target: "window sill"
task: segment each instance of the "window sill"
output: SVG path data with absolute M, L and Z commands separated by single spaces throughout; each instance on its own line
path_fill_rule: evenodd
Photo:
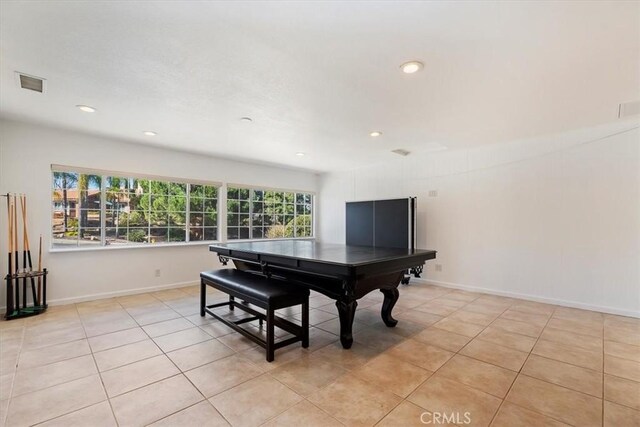
M 120 250 L 162 248 L 173 247 L 171 248 L 180 247 L 205 246 L 222 243 L 221 241 L 200 241 L 198 242 L 183 242 L 156 244 L 120 245 L 95 246 L 65 247 L 49 248 L 49 253 L 89 252 L 96 251 L 103 251 Z M 275 241 L 290 240 L 315 240 L 315 237 L 297 237 L 295 238 L 256 239 L 229 239 L 224 243 L 245 242 Z
M 66 247 L 61 247 L 49 248 L 49 253 L 85 252 L 90 251 L 103 251 L 120 250 L 161 248 L 174 247 L 207 246 L 211 244 L 220 243 L 219 241 L 200 241 L 196 242 L 182 242 L 158 244 L 118 245 L 110 245 L 104 246 L 98 245 L 94 246 L 86 245 L 88 246 Z

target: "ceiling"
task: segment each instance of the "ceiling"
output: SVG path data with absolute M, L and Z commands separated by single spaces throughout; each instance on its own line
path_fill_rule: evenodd
M 400 148 L 416 153 L 442 148 L 455 149 L 515 140 L 617 121 L 618 103 L 640 99 L 640 2 L 217 2 L 134 2 L 2 1 L 0 8 L 0 115 L 6 118 L 38 122 L 131 141 L 220 156 L 321 171 L 348 169 L 398 157 L 389 151 Z M 18 88 L 15 70 L 48 79 L 45 95 Z M 400 72 L 400 63 L 416 59 L 426 64 L 421 72 L 409 75 Z M 97 113 L 83 113 L 75 107 L 78 103 L 94 106 Z M 159 133 L 153 138 L 142 134 L 146 129 Z M 250 124 L 238 120 L 244 115 L 254 119 Z M 374 130 L 383 131 L 378 138 L 368 136 Z

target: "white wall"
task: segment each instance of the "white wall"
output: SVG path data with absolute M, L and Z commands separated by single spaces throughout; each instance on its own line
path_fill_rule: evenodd
M 9 192 L 28 194 L 28 221 L 32 251 L 37 252 L 39 233 L 44 235 L 44 264 L 49 270 L 48 300 L 53 304 L 130 293 L 138 290 L 173 286 L 177 284 L 197 282 L 200 271 L 218 265 L 216 255 L 209 252 L 206 245 L 134 248 L 50 253 L 50 224 L 51 164 L 55 164 L 181 178 L 256 185 L 269 187 L 313 191 L 317 191 L 317 176 L 312 173 L 233 161 L 134 144 L 68 131 L 3 120 L 0 124 L 0 195 Z M 3 198 L 0 210 L 0 253 L 7 254 L 6 211 Z M 5 285 L 0 294 L 0 307 L 5 305 Z M 161 269 L 161 277 L 155 277 L 155 269 Z M 0 271 L 6 274 L 3 257 Z
M 640 316 L 640 135 L 636 123 L 627 122 L 538 139 L 491 146 L 477 149 L 418 154 L 363 169 L 324 175 L 320 182 L 319 239 L 326 242 L 344 242 L 344 201 L 418 196 L 418 246 L 438 250 L 437 259 L 427 263 L 426 278 L 434 283 L 629 315 Z M 442 272 L 434 272 L 435 263 L 442 264 Z M 428 197 L 429 190 L 437 190 L 438 197 Z

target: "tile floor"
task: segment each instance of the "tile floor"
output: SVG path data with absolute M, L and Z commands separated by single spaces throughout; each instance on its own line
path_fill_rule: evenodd
M 360 300 L 354 326 L 355 343 L 350 351 L 339 346 L 337 313 L 333 301 L 314 293 L 311 299 L 311 346 L 307 351 L 295 345 L 277 351 L 275 363 L 266 363 L 263 350 L 219 322 L 198 316 L 198 286 L 50 308 L 46 315 L 0 323 L 0 417 L 3 425 L 92 426 L 226 426 L 335 426 L 346 425 L 419 426 L 426 420 L 437 426 L 438 414 L 457 414 L 462 423 L 466 412 L 473 426 L 640 426 L 640 320 L 624 317 L 436 287 L 414 283 L 401 287 L 401 296 L 393 315 L 400 321 L 396 328 L 386 328 L 378 317 L 382 295 L 377 291 Z M 281 313 L 296 320 L 301 316 L 298 309 Z M 211 290 L 210 301 L 224 296 Z

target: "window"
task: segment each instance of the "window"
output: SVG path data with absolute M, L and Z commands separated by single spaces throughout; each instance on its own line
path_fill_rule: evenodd
M 53 169 L 53 201 L 52 236 L 53 247 L 153 244 L 218 240 L 218 186 L 159 179 L 153 179 L 106 174 L 77 172 Z
M 228 240 L 239 239 L 249 239 L 309 237 L 313 237 L 312 216 L 312 210 L 313 196 L 308 193 L 229 187 L 227 191 L 227 236 Z

